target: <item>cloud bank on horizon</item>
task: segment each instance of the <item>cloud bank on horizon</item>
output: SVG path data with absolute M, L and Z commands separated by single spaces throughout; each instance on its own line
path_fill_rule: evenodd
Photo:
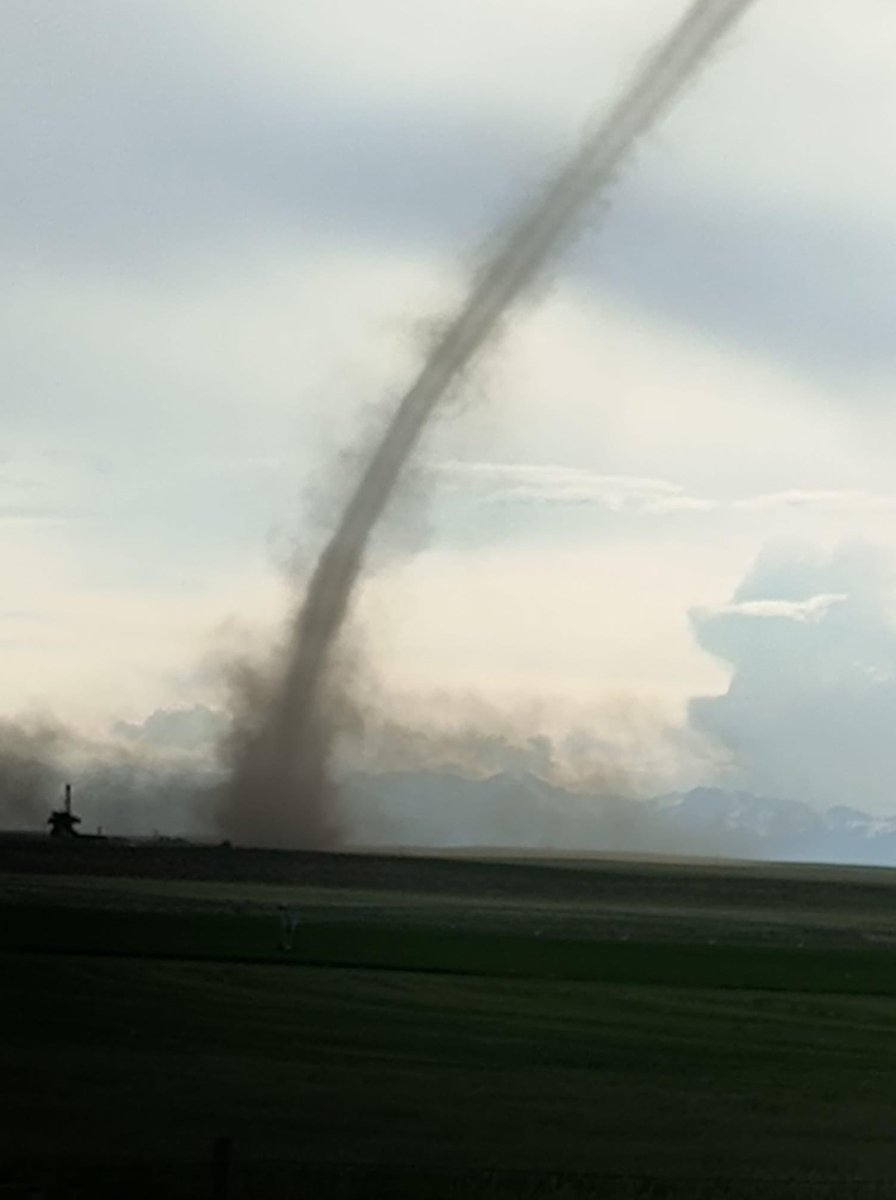
M 9 185 L 0 206 L 0 243 L 4 251 L 0 503 L 5 556 L 0 618 L 0 712 L 52 711 L 93 737 L 117 718 L 138 723 L 152 710 L 217 704 L 216 674 L 203 655 L 215 641 L 268 636 L 284 604 L 283 565 L 309 561 L 327 526 L 330 465 L 413 370 L 428 321 L 439 319 L 487 231 L 564 156 L 593 110 L 595 79 L 608 100 L 635 59 L 685 7 L 673 0 L 521 6 L 515 3 L 283 0 L 116 4 L 91 0 L 69 11 L 46 0 L 12 0 L 0 55 Z M 513 325 L 471 385 L 488 403 L 462 405 L 425 446 L 434 488 L 425 550 L 412 558 L 385 552 L 360 601 L 372 666 L 387 688 L 425 704 L 434 693 L 562 717 L 575 729 L 609 705 L 641 703 L 710 745 L 711 766 L 764 793 L 895 810 L 896 778 L 887 733 L 893 604 L 886 564 L 896 554 L 891 463 L 896 182 L 879 148 L 896 113 L 896 26 L 884 0 L 757 5 L 719 64 L 643 148 L 600 232 L 568 260 L 549 297 Z
M 896 725 L 896 627 L 893 620 L 893 562 L 868 545 L 852 543 L 825 557 L 806 549 L 770 550 L 763 554 L 739 586 L 731 604 L 693 615 L 699 645 L 731 665 L 733 673 L 726 693 L 692 700 L 689 719 L 696 729 L 727 746 L 732 756 L 731 778 L 750 791 L 802 799 L 818 807 L 848 804 L 896 814 L 896 754 L 892 733 Z

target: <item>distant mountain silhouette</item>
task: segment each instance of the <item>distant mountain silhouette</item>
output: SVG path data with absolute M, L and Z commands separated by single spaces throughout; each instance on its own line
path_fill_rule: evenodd
M 820 812 L 799 801 L 708 787 L 643 799 L 580 792 L 550 783 L 529 772 L 506 772 L 476 779 L 449 771 L 414 771 L 377 774 L 354 774 L 345 781 L 345 803 L 355 842 L 369 845 L 462 848 L 512 847 L 563 852 L 655 853 L 889 865 L 896 865 L 896 818 L 877 818 L 856 807 L 841 805 Z

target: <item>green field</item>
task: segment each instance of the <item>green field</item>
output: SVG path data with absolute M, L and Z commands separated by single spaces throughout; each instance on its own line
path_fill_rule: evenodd
M 548 866 L 357 859 L 240 861 L 171 856 L 119 874 L 107 858 L 0 858 L 3 1127 L 1 1196 L 47 1195 L 211 1197 L 211 1146 L 221 1136 L 232 1137 L 231 1197 L 597 1197 L 896 1196 L 896 958 L 893 878 L 889 872 L 594 862 Z M 279 950 L 276 905 L 283 898 L 303 914 L 292 951 Z

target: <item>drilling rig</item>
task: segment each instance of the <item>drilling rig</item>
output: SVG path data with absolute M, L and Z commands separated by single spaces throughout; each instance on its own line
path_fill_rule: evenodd
M 81 823 L 81 819 L 72 812 L 71 797 L 72 788 L 70 783 L 65 783 L 64 804 L 62 809 L 52 811 L 47 823 L 50 827 L 50 836 L 60 838 L 75 837 L 79 836 L 76 826 Z

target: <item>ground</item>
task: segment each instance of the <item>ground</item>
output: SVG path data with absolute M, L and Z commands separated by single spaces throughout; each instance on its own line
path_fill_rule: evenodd
M 231 1137 L 230 1200 L 254 1197 L 599 1197 L 896 1196 L 896 937 L 893 872 L 728 864 L 466 861 L 250 853 L 222 848 L 93 846 L 65 847 L 0 842 L 3 1137 L 0 1195 L 99 1196 L 210 1197 L 212 1143 Z M 277 903 L 296 904 L 301 916 L 292 951 L 280 951 Z

